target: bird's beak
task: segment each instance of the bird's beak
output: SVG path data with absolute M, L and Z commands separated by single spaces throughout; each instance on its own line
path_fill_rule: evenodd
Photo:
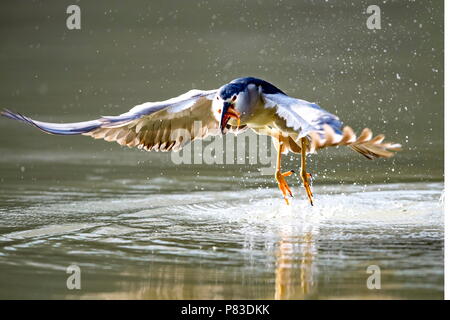
M 228 122 L 230 118 L 233 118 L 237 120 L 237 125 L 239 128 L 240 124 L 240 118 L 241 114 L 236 110 L 235 111 L 234 106 L 233 104 L 228 102 L 224 102 L 221 119 L 220 125 L 220 129 L 223 135 L 225 133 L 225 129 Z

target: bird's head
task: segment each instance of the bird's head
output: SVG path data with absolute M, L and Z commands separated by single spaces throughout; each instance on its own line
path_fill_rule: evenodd
M 246 100 L 246 88 L 238 84 L 230 83 L 220 88 L 214 99 L 213 105 L 214 113 L 220 125 L 220 129 L 223 135 L 225 133 L 225 129 L 231 118 L 236 121 L 236 126 L 240 126 L 241 111 Z

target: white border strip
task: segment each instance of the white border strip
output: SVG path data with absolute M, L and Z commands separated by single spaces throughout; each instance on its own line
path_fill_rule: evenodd
M 448 103 L 449 101 L 448 97 L 450 92 L 447 83 L 450 78 L 450 75 L 448 65 L 448 60 L 449 50 L 448 46 L 450 39 L 450 24 L 447 18 L 450 18 L 450 6 L 448 2 L 444 0 L 444 57 L 445 55 L 444 64 L 444 107 L 445 123 L 444 128 L 445 150 L 444 148 L 445 160 L 444 172 L 445 186 L 444 211 L 445 221 L 445 239 L 444 252 L 445 256 L 444 260 L 445 268 L 445 275 L 444 279 L 445 287 L 445 292 L 444 296 L 448 301 L 450 298 L 450 268 L 449 264 L 450 248 L 450 236 L 449 232 L 450 222 L 450 217 L 448 214 L 450 207 L 450 196 L 449 198 L 450 183 L 446 173 L 450 167 L 448 151 L 450 147 L 450 132 L 446 126 L 450 123 Z

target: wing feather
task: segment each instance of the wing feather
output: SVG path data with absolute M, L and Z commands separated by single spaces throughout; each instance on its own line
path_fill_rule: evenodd
M 352 129 L 347 126 L 342 129 L 342 123 L 338 117 L 322 109 L 316 104 L 299 99 L 293 98 L 281 93 L 263 94 L 266 108 L 276 108 L 276 114 L 285 121 L 285 126 L 298 132 L 298 138 L 309 137 L 309 152 L 314 152 L 318 149 L 333 146 L 344 145 L 348 146 L 357 152 L 369 159 L 373 159 L 379 157 L 390 157 L 393 155 L 392 151 L 400 151 L 401 144 L 387 143 L 382 143 L 384 139 L 384 135 L 379 135 L 374 138 L 371 130 L 366 127 L 357 138 Z
M 198 90 L 192 90 L 179 96 L 165 101 L 145 103 L 134 107 L 127 112 L 118 116 L 104 116 L 97 120 L 74 123 L 57 124 L 57 123 L 40 122 L 5 109 L 1 114 L 9 118 L 27 123 L 34 126 L 47 133 L 62 135 L 70 135 L 81 134 L 108 141 L 115 141 L 121 145 L 148 150 L 159 150 L 163 151 L 178 150 L 195 138 L 203 138 L 207 135 L 219 134 L 219 125 L 211 110 L 211 104 L 217 90 L 202 91 Z

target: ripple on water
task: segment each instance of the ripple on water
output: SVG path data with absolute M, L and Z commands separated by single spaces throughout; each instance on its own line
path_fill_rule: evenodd
M 83 266 L 105 271 L 121 270 L 126 266 L 134 266 L 139 270 L 151 261 L 152 265 L 193 275 L 191 266 L 200 264 L 213 270 L 228 268 L 251 275 L 272 273 L 275 265 L 278 272 L 304 268 L 303 263 L 309 261 L 307 267 L 314 283 L 318 266 L 323 270 L 352 270 L 370 259 L 378 259 L 400 277 L 434 277 L 434 285 L 440 293 L 442 269 L 439 258 L 440 246 L 443 236 L 443 208 L 440 200 L 443 184 L 436 183 L 357 186 L 347 185 L 315 187 L 315 207 L 309 205 L 303 193 L 296 195 L 291 206 L 286 206 L 275 189 L 247 189 L 238 191 L 210 192 L 205 191 L 186 194 L 124 194 L 113 199 L 102 198 L 102 193 L 84 199 L 76 195 L 70 200 L 44 202 L 2 212 L 3 221 L 14 223 L 14 228 L 2 228 L 0 256 L 5 265 L 46 269 L 51 255 L 51 270 L 60 270 L 74 261 Z

